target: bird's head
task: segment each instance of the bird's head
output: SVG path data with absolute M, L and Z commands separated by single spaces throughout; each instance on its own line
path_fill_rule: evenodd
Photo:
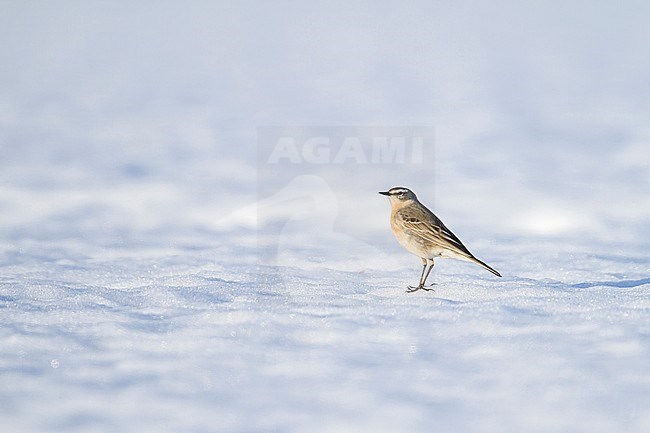
M 389 197 L 391 204 L 398 204 L 405 203 L 409 201 L 417 201 L 416 195 L 410 189 L 403 187 L 394 187 L 386 191 L 379 192 L 379 194 L 385 195 Z

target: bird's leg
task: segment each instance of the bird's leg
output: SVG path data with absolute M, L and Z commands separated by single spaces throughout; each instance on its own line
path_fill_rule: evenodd
M 410 293 L 418 290 L 422 288 L 423 286 L 423 278 L 426 269 L 427 263 L 426 259 L 422 258 L 421 258 L 423 265 L 423 267 L 421 275 L 419 279 L 419 282 L 418 286 L 408 286 L 407 291 L 408 292 Z
M 420 276 L 420 281 L 416 287 L 412 286 L 408 286 L 407 292 L 410 293 L 416 292 L 419 290 L 424 290 L 428 291 L 433 289 L 424 286 L 425 282 L 426 283 L 430 273 L 433 268 L 433 260 L 428 261 L 427 259 L 422 259 L 422 273 Z M 427 269 L 427 264 L 430 264 L 428 271 Z M 425 273 L 426 270 L 426 275 Z
M 431 259 L 429 268 L 420 285 L 420 289 L 427 290 L 427 291 L 432 290 L 434 290 L 431 288 L 427 288 L 424 286 L 429 275 L 434 265 L 433 259 L 432 261 Z
M 423 279 L 427 265 L 427 260 L 423 258 L 421 259 L 422 261 L 423 267 L 421 275 L 419 280 L 418 287 L 422 286 L 423 284 Z

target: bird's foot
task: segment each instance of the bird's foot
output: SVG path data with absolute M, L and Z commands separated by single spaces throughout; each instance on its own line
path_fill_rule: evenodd
M 432 283 L 431 285 L 427 286 L 422 285 L 416 286 L 408 286 L 407 289 L 407 293 L 411 293 L 415 292 L 419 290 L 430 291 L 434 290 L 432 286 L 436 283 Z

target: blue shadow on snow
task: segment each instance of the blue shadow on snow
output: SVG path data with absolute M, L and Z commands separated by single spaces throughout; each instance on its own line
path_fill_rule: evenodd
M 636 287 L 647 284 L 650 284 L 650 278 L 643 278 L 645 279 L 633 280 L 612 281 L 600 282 L 589 282 L 579 283 L 571 285 L 571 287 L 578 288 L 589 288 L 597 286 L 605 286 L 623 288 L 627 288 Z

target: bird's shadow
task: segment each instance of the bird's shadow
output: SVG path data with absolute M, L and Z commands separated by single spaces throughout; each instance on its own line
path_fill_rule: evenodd
M 571 287 L 576 288 L 589 288 L 598 286 L 602 286 L 624 288 L 631 288 L 641 286 L 646 284 L 650 284 L 650 278 L 642 278 L 644 279 L 634 280 L 608 281 L 587 282 L 572 284 Z

